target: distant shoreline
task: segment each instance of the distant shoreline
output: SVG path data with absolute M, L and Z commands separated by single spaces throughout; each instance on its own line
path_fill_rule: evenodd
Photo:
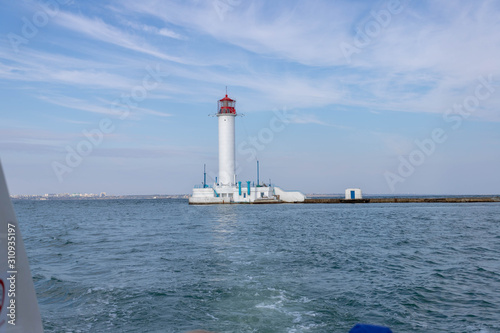
M 86 196 L 82 195 L 68 196 L 61 196 L 55 195 L 51 196 L 37 195 L 11 195 L 11 200 L 22 200 L 41 201 L 68 200 L 125 200 L 146 200 L 169 199 L 188 199 L 188 195 L 130 195 L 108 196 Z

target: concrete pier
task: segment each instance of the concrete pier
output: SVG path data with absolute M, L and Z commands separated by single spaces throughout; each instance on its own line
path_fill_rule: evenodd
M 433 197 L 429 198 L 421 197 L 398 197 L 376 198 L 351 199 L 331 198 L 307 198 L 302 202 L 288 202 L 277 199 L 258 199 L 252 202 L 223 202 L 226 204 L 284 204 L 288 203 L 293 204 L 335 204 L 348 203 L 352 204 L 371 203 L 477 203 L 496 202 L 500 202 L 500 196 L 494 196 L 492 197 Z M 199 205 L 216 204 L 220 204 L 220 202 L 195 202 L 197 203 L 190 202 L 190 204 Z
M 494 196 L 492 197 L 433 197 L 429 198 L 421 197 L 409 197 L 375 198 L 352 199 L 352 200 L 336 198 L 309 198 L 305 199 L 304 203 L 309 204 L 317 204 L 321 203 L 325 204 L 346 203 L 457 203 L 492 202 L 500 202 L 500 196 Z

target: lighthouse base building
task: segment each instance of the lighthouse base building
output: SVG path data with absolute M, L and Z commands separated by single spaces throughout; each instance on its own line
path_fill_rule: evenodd
M 299 192 L 295 192 L 283 191 L 281 188 L 273 186 L 247 186 L 240 189 L 240 185 L 234 186 L 219 186 L 215 184 L 204 188 L 194 188 L 192 196 L 189 197 L 189 204 L 216 204 L 261 203 L 297 203 L 305 201 L 305 195 Z
M 231 99 L 226 95 L 223 99 L 219 100 L 217 114 L 219 130 L 219 176 L 212 185 L 206 184 L 206 173 L 203 185 L 194 187 L 192 196 L 189 197 L 189 204 L 227 204 L 250 203 L 296 203 L 305 201 L 305 195 L 299 192 L 288 192 L 270 184 L 260 184 L 258 180 L 252 187 L 251 181 L 238 181 L 235 171 L 235 117 L 237 116 L 235 108 L 235 101 Z

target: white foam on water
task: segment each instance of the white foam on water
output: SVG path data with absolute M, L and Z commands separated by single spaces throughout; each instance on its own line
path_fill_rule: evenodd
M 218 321 L 220 319 L 216 317 L 209 313 L 206 313 L 207 316 L 214 320 Z
M 321 328 L 327 326 L 327 325 L 323 323 L 322 324 L 310 323 L 312 324 L 304 325 L 299 325 L 295 327 L 291 328 L 286 332 L 291 333 L 297 333 L 301 332 L 308 331 L 315 329 Z
M 312 300 L 304 296 L 302 296 L 299 300 L 300 303 L 308 303 L 312 301 Z
M 270 300 L 259 303 L 254 307 L 261 309 L 269 309 L 285 315 L 286 317 L 290 317 L 293 327 L 289 328 L 287 332 L 291 333 L 302 332 L 319 328 L 324 326 L 323 324 L 311 323 L 304 323 L 307 318 L 316 317 L 318 313 L 311 311 L 296 311 L 296 304 L 305 304 L 312 301 L 306 297 L 301 297 L 296 300 L 290 299 L 287 295 L 286 291 L 273 288 L 266 288 L 268 290 L 278 294 L 270 296 Z M 288 306 L 293 306 L 295 310 L 290 310 Z

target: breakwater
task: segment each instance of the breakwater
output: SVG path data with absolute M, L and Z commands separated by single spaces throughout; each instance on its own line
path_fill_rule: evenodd
M 223 204 L 284 204 L 288 203 L 293 204 L 336 204 L 349 203 L 353 204 L 370 203 L 477 203 L 500 202 L 500 196 L 494 196 L 488 197 L 479 196 L 475 197 L 381 197 L 357 199 L 327 198 L 307 198 L 302 202 L 285 202 L 278 199 L 258 199 L 251 203 L 245 202 L 240 203 L 226 202 Z M 221 204 L 223 203 L 196 203 L 196 205 L 206 205 Z
M 495 202 L 500 202 L 500 196 L 495 196 L 491 197 L 423 197 L 392 197 L 374 198 L 352 199 L 330 198 L 309 198 L 305 199 L 304 203 L 309 204 L 324 204 L 347 203 L 462 203 Z

